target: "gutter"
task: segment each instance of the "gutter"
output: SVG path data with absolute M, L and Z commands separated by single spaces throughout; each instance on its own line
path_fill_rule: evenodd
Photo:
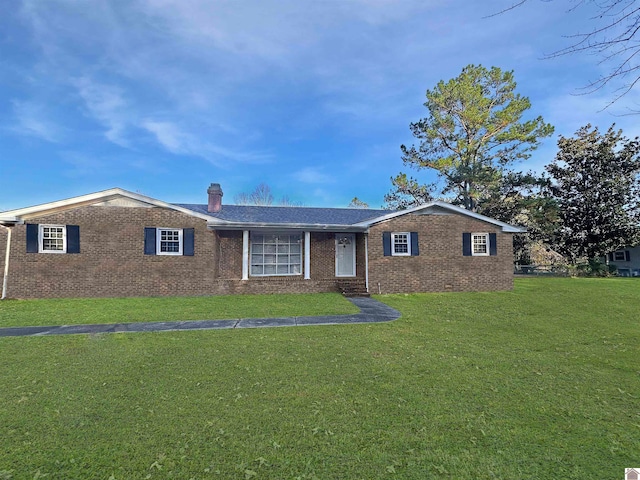
M 208 223 L 207 226 L 209 230 L 248 230 L 257 229 L 279 231 L 312 231 L 349 232 L 365 232 L 369 228 L 365 226 L 326 224 L 303 224 L 281 223 L 229 222 L 224 224 L 215 223 Z

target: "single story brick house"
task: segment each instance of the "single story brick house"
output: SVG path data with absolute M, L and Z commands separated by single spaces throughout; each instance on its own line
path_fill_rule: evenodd
M 210 184 L 206 204 L 173 204 L 117 188 L 68 199 L 0 213 L 0 273 L 2 277 L 2 298 L 169 296 L 334 291 L 379 293 L 504 290 L 513 287 L 512 234 L 525 230 L 439 201 L 402 211 L 361 209 L 223 205 L 220 184 Z

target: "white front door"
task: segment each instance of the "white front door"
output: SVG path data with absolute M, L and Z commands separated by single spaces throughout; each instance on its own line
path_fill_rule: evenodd
M 355 234 L 345 233 L 341 234 L 336 234 L 336 277 L 348 277 L 355 276 L 356 272 L 356 261 L 355 238 Z

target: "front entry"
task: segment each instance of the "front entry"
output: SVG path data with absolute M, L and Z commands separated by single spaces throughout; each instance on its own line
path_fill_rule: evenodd
M 355 238 L 355 234 L 347 233 L 337 234 L 335 242 L 336 246 L 336 253 L 335 257 L 336 273 L 336 277 L 352 277 L 356 275 L 356 261 Z

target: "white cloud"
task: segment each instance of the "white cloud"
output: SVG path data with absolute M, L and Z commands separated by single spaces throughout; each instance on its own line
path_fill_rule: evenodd
M 194 155 L 205 159 L 216 165 L 224 166 L 226 161 L 231 160 L 243 163 L 264 163 L 270 161 L 272 156 L 266 153 L 254 152 L 246 152 L 239 149 L 231 149 L 217 145 L 207 140 L 201 140 L 201 137 L 188 132 L 172 122 L 147 119 L 141 123 L 140 127 L 151 133 L 160 145 L 171 153 L 178 155 Z
M 87 77 L 82 77 L 75 82 L 79 94 L 83 101 L 89 115 L 98 121 L 106 128 L 105 137 L 110 141 L 121 146 L 126 147 L 129 143 L 125 137 L 125 132 L 128 123 L 135 119 L 130 118 L 132 113 L 120 87 L 98 83 Z
M 336 180 L 333 176 L 323 173 L 321 168 L 313 167 L 306 167 L 292 174 L 293 179 L 299 182 L 309 184 L 321 184 L 332 183 Z
M 142 122 L 141 126 L 153 134 L 158 142 L 165 148 L 173 154 L 193 153 L 189 145 L 193 140 L 179 130 L 176 126 L 169 122 L 146 120 Z
M 38 103 L 27 101 L 19 101 L 15 100 L 13 102 L 13 111 L 16 123 L 10 129 L 14 132 L 23 135 L 36 137 L 54 143 L 60 140 L 62 132 L 60 127 L 53 121 L 48 118 L 48 114 L 45 107 Z

